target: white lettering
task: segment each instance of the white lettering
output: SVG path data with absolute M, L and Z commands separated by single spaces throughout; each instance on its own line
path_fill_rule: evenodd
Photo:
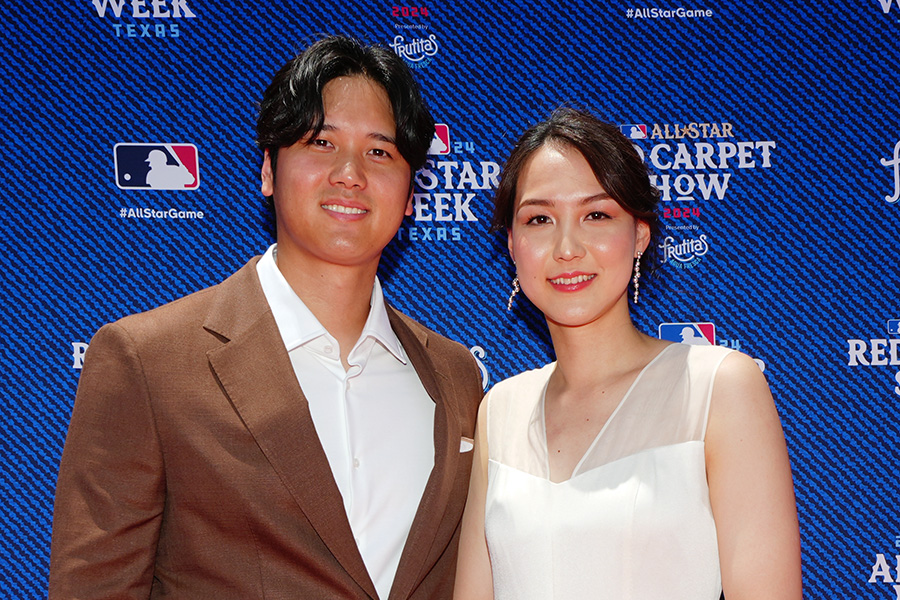
M 462 215 L 465 213 L 465 221 L 476 221 L 478 220 L 469 208 L 469 204 L 475 195 L 472 193 L 467 193 L 465 201 L 462 200 L 462 194 L 456 193 L 452 195 L 454 199 L 455 221 L 462 221 L 463 219 Z
M 444 177 L 444 189 L 453 189 L 452 180 L 452 168 L 458 167 L 458 162 L 452 161 L 440 161 L 437 166 L 443 169 Z
M 732 174 L 726 172 L 720 183 L 719 174 L 716 173 L 708 175 L 709 179 L 709 183 L 707 185 L 706 174 L 696 174 L 697 185 L 704 200 L 709 200 L 714 190 L 718 199 L 722 200 L 727 189 L 729 180 Z
M 456 189 L 466 189 L 465 185 L 470 189 L 482 189 L 477 182 L 477 176 L 470 162 L 464 162 L 456 187 Z
M 713 169 L 717 167 L 713 161 L 713 156 L 714 146 L 707 142 L 700 142 L 695 145 L 697 163 L 696 168 L 700 169 L 705 168 L 709 168 Z
M 146 9 L 145 0 L 132 0 L 132 13 L 135 18 L 146 18 L 150 16 L 150 13 Z
M 900 338 L 890 339 L 871 339 L 867 341 L 858 339 L 848 339 L 848 366 L 887 366 L 885 365 L 896 366 L 900 365 Z M 868 359 L 865 353 L 869 354 Z
M 663 163 L 659 158 L 659 151 L 663 149 L 667 150 L 671 150 L 671 147 L 667 144 L 656 144 L 651 151 L 650 158 L 651 162 L 656 169 L 666 170 L 670 169 L 673 163 L 669 162 Z
M 485 350 L 480 346 L 475 345 L 469 349 L 476 361 L 478 367 L 481 372 L 483 389 L 487 388 L 489 381 L 489 374 L 487 369 L 482 360 L 486 355 Z
M 449 212 L 449 205 L 445 202 L 450 200 L 450 194 L 446 193 L 434 194 L 434 199 L 435 221 L 452 221 L 453 217 Z
M 676 201 L 689 201 L 693 200 L 693 196 L 691 195 L 695 187 L 694 178 L 690 175 L 682 174 L 677 176 L 674 182 L 674 188 L 676 193 L 680 195 L 676 197 Z
M 675 158 L 672 165 L 672 169 L 678 169 L 682 164 L 685 169 L 693 169 L 695 168 L 691 160 L 691 155 L 686 144 L 678 143 Z
M 719 158 L 720 156 L 719 168 L 723 169 L 728 168 L 728 159 L 734 157 L 737 153 L 737 147 L 734 143 L 728 142 L 719 142 L 717 145 L 719 149 Z
M 436 188 L 442 183 L 444 190 L 464 189 L 481 190 L 496 188 L 499 184 L 500 166 L 497 162 L 486 161 L 480 163 L 480 183 L 478 172 L 473 163 L 466 161 L 461 162 L 453 161 L 439 161 L 435 163 L 432 159 L 428 159 L 425 166 L 415 174 L 415 183 L 424 190 L 432 190 Z
M 879 553 L 877 556 L 876 561 L 872 568 L 872 573 L 868 581 L 870 583 L 876 583 L 876 577 L 882 577 L 882 583 L 894 583 L 894 579 L 891 577 L 890 568 L 887 563 L 884 555 Z M 900 556 L 897 556 L 898 560 L 900 560 Z
M 855 339 L 848 340 L 849 348 L 848 350 L 849 358 L 848 366 L 857 366 L 861 364 L 866 366 L 870 365 L 864 355 L 865 354 L 867 347 L 865 340 Z
M 188 6 L 187 4 L 187 0 L 172 0 L 172 13 L 175 18 L 180 18 L 182 15 L 182 10 L 185 18 L 195 18 L 196 16 Z
M 430 34 L 427 39 L 415 39 L 406 44 L 404 35 L 399 35 L 395 36 L 394 40 L 390 45 L 397 55 L 407 60 L 414 62 L 419 62 L 423 60 L 427 57 L 434 56 L 438 51 L 438 43 L 435 34 Z
M 105 13 L 108 5 L 112 9 L 113 15 L 117 18 L 121 16 L 122 10 L 127 0 L 91 0 L 96 10 L 99 17 L 105 18 Z
M 414 201 L 415 221 L 432 221 L 432 216 L 428 213 L 429 207 L 427 203 L 430 198 L 430 194 L 424 194 L 420 193 L 418 194 L 414 194 Z
M 499 186 L 500 166 L 498 163 L 490 161 L 481 162 L 481 174 L 482 180 L 481 189 L 495 189 Z
M 738 142 L 737 144 L 738 148 L 739 168 L 743 169 L 746 168 L 751 168 L 755 167 L 755 162 L 753 159 L 754 142 Z
M 883 13 L 888 14 L 891 8 L 892 0 L 879 0 Z M 900 0 L 896 0 L 899 8 L 900 6 Z M 898 593 L 898 597 L 900 597 L 900 593 Z
M 871 342 L 871 365 L 878 366 L 887 365 L 888 361 L 885 355 L 887 340 L 881 339 L 873 339 Z
M 659 246 L 663 251 L 663 255 L 661 262 L 665 263 L 671 258 L 679 262 L 684 263 L 692 261 L 698 257 L 704 256 L 709 251 L 709 245 L 707 241 L 707 237 L 704 233 L 699 239 L 694 239 L 690 238 L 676 244 L 673 237 L 667 236 Z
M 166 5 L 166 0 L 151 0 L 151 3 L 153 10 L 152 14 L 154 18 L 166 18 L 170 17 L 170 13 Z
M 439 180 L 437 176 L 429 169 L 423 167 L 415 174 L 415 182 L 422 188 L 426 190 L 431 190 L 438 186 Z M 434 161 L 428 158 L 426 165 L 430 164 L 434 168 Z
M 85 355 L 89 344 L 81 342 L 72 342 L 73 354 L 72 352 L 73 361 L 72 368 L 77 369 L 82 369 Z
M 743 169 L 761 167 L 770 169 L 772 151 L 776 146 L 775 141 L 745 141 L 743 142 L 721 142 L 714 144 L 707 142 L 697 142 L 692 145 L 681 142 L 673 146 L 668 143 L 657 143 L 650 149 L 649 158 L 650 165 L 659 170 L 730 169 L 729 159 L 738 157 L 738 168 Z M 659 132 L 659 136 L 667 139 L 688 137 L 697 132 L 696 125 L 692 123 L 688 128 L 678 130 L 676 135 L 671 135 L 668 130 L 668 124 Z M 646 160 L 644 151 L 636 146 L 643 160 Z
M 893 166 L 894 172 L 894 186 L 895 188 L 893 196 L 885 196 L 886 201 L 893 204 L 900 200 L 900 140 L 895 145 L 893 151 L 893 160 L 881 159 L 881 164 L 884 166 Z M 900 4 L 900 0 L 896 1 Z
M 760 141 L 756 143 L 756 147 L 761 150 L 762 160 L 762 168 L 771 168 L 770 156 L 771 150 L 776 147 L 776 141 Z

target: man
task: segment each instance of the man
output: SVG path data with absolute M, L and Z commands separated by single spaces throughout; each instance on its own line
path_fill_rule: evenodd
M 256 129 L 263 151 L 262 192 L 274 201 L 278 244 L 218 285 L 148 312 L 100 328 L 88 350 L 60 469 L 51 553 L 50 598 L 296 599 L 301 598 L 450 598 L 454 576 L 460 522 L 471 464 L 471 442 L 481 388 L 476 363 L 464 348 L 430 331 L 386 305 L 375 273 L 382 251 L 411 210 L 411 182 L 433 135 L 433 122 L 405 65 L 392 52 L 343 38 L 329 38 L 316 43 L 280 70 L 265 93 Z

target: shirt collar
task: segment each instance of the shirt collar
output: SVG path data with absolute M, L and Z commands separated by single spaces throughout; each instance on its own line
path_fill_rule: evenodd
M 321 336 L 332 337 L 289 285 L 277 265 L 275 259 L 276 244 L 272 244 L 257 264 L 257 271 L 262 289 L 271 310 L 283 342 L 288 352 Z M 398 360 L 404 364 L 408 362 L 404 351 L 390 324 L 380 283 L 376 276 L 370 301 L 370 311 L 360 337 L 355 346 L 359 346 L 366 338 L 371 338 L 378 342 Z

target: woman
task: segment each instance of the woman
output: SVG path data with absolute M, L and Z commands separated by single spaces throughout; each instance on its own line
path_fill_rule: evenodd
M 655 246 L 657 191 L 650 185 L 646 169 L 632 145 L 617 129 L 577 110 L 561 109 L 523 134 L 507 163 L 497 193 L 494 224 L 507 230 L 509 251 L 517 272 L 513 295 L 519 288 L 545 315 L 558 361 L 499 383 L 490 393 L 480 409 L 473 473 L 462 533 L 455 599 L 616 599 L 717 600 L 723 589 L 727 599 L 801 599 L 799 531 L 789 463 L 781 425 L 763 374 L 750 357 L 718 347 L 671 344 L 636 331 L 629 315 L 629 299 L 639 301 L 641 257 Z

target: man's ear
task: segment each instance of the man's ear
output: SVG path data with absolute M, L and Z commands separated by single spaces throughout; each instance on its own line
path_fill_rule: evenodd
M 407 216 L 413 215 L 413 196 L 414 188 L 411 184 L 410 188 L 409 193 L 406 209 L 404 214 Z
M 274 175 L 271 164 L 271 159 L 268 150 L 265 150 L 263 164 L 261 170 L 261 191 L 263 196 L 268 197 L 272 196 L 274 192 Z

